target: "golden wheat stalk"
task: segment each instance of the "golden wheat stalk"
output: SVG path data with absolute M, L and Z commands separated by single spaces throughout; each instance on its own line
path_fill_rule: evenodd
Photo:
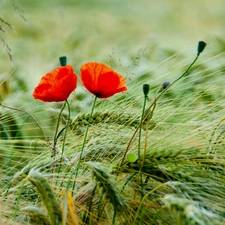
M 70 191 L 66 191 L 64 188 L 62 191 L 62 195 L 65 199 L 69 210 L 70 218 L 71 216 L 70 223 L 72 225 L 79 225 L 78 219 L 78 215 L 77 217 L 75 206 L 74 201 L 72 197 L 72 195 Z M 67 215 L 67 208 L 65 211 Z M 66 215 L 63 216 L 66 217 Z M 64 208 L 63 211 L 64 213 Z

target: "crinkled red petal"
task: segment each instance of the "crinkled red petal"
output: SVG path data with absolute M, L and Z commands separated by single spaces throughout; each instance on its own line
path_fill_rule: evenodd
M 81 72 L 81 80 L 85 88 L 91 93 L 95 95 L 100 98 L 107 98 L 112 96 L 117 93 L 127 90 L 126 85 L 126 79 L 122 76 L 113 70 L 109 67 L 101 63 L 94 62 L 90 62 L 83 65 L 80 70 Z
M 69 65 L 65 66 L 59 67 L 43 76 L 40 81 L 38 85 L 35 89 L 33 93 L 34 98 L 37 99 L 41 100 L 45 102 L 54 102 L 65 101 L 74 90 L 76 89 L 77 85 L 77 77 L 75 73 L 74 74 L 73 69 L 71 65 Z

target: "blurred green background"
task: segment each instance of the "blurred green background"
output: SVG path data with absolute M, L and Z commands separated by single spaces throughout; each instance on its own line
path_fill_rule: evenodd
M 13 26 L 13 30 L 1 21 L 0 24 L 6 33 L 0 31 L 0 36 L 11 49 L 12 61 L 10 60 L 6 50 L 1 45 L 0 58 L 1 63 L 0 70 L 0 100 L 8 105 L 21 108 L 36 113 L 42 120 L 46 104 L 34 100 L 32 96 L 33 89 L 37 84 L 42 76 L 59 65 L 58 58 L 65 54 L 68 58 L 68 63 L 74 66 L 75 71 L 79 76 L 79 69 L 82 64 L 88 61 L 99 61 L 108 64 L 127 78 L 129 87 L 128 93 L 135 97 L 135 91 L 139 90 L 144 82 L 150 83 L 152 87 L 151 93 L 155 93 L 153 89 L 167 79 L 171 81 L 179 75 L 195 56 L 198 41 L 203 40 L 208 44 L 201 60 L 203 68 L 211 68 L 210 73 L 224 70 L 224 57 L 217 57 L 225 51 L 225 42 L 223 38 L 225 33 L 225 0 L 192 0 L 188 1 L 174 0 L 169 1 L 157 0 L 72 0 L 61 1 L 57 0 L 39 1 L 25 0 L 16 1 L 10 0 L 0 0 L 0 17 Z M 86 103 L 82 94 L 87 94 L 80 85 L 71 98 L 77 100 L 72 111 L 75 115 L 86 107 L 90 105 L 90 94 Z M 206 98 L 215 98 L 216 91 L 216 85 Z M 185 88 L 186 84 L 179 86 L 179 92 Z M 211 80 L 215 79 L 208 76 L 210 88 L 212 84 Z M 194 77 L 191 82 L 197 82 Z M 216 83 L 221 84 L 221 80 Z
M 179 52 L 187 48 L 193 47 L 200 40 L 205 40 L 210 48 L 212 38 L 224 36 L 225 30 L 225 12 L 224 14 L 225 2 L 222 0 L 193 0 L 187 1 L 173 0 L 169 1 L 157 0 L 122 0 L 67 0 L 63 1 L 53 0 L 46 1 L 42 0 L 35 1 L 27 0 L 14 1 L 6 0 L 0 0 L 0 16 L 14 27 L 14 31 L 10 31 L 3 23 L 2 26 L 6 30 L 6 34 L 1 33 L 1 37 L 5 39 L 12 51 L 13 63 L 10 62 L 2 47 L 1 52 L 1 74 L 10 71 L 15 65 L 32 88 L 44 73 L 55 66 L 59 56 L 63 55 L 67 55 L 70 63 L 74 66 L 76 71 L 79 72 L 80 65 L 85 62 L 90 60 L 105 61 L 109 60 L 109 55 L 116 50 L 117 54 L 116 61 L 122 60 L 122 66 L 132 56 L 137 54 L 138 50 L 147 48 L 147 55 L 153 54 L 160 49 L 166 49 L 175 52 Z M 21 18 L 20 14 L 26 18 L 26 22 Z M 159 58 L 154 59 L 159 61 L 163 59 L 156 54 Z M 13 3 L 17 8 L 13 11 Z
M 202 180 L 209 185 L 203 205 L 209 201 L 210 207 L 219 202 L 224 185 L 224 140 L 225 88 L 224 72 L 225 68 L 225 0 L 217 0 L 95 0 L 0 0 L 0 36 L 1 40 L 0 53 L 0 103 L 20 110 L 14 110 L 0 106 L 0 163 L 2 180 L 7 182 L 0 185 L 1 190 L 8 190 L 8 183 L 16 172 L 22 168 L 41 167 L 53 159 L 41 154 L 47 151 L 43 136 L 43 130 L 51 143 L 62 103 L 44 103 L 33 99 L 32 94 L 33 90 L 43 75 L 59 66 L 58 58 L 64 55 L 68 56 L 68 63 L 73 65 L 75 71 L 79 76 L 79 69 L 83 63 L 90 61 L 104 62 L 126 77 L 128 89 L 126 93 L 116 95 L 111 98 L 97 101 L 96 113 L 107 111 L 114 114 L 114 118 L 119 119 L 121 124 L 113 124 L 109 126 L 106 121 L 91 127 L 90 134 L 94 134 L 89 145 L 98 146 L 94 149 L 106 149 L 103 154 L 111 154 L 108 147 L 116 145 L 123 150 L 127 140 L 131 137 L 134 127 L 128 127 L 129 118 L 139 122 L 143 102 L 142 85 L 148 83 L 151 87 L 147 104 L 151 104 L 156 92 L 164 81 L 172 81 L 181 75 L 190 64 L 196 55 L 198 41 L 205 41 L 207 46 L 197 63 L 193 67 L 190 74 L 166 92 L 158 103 L 151 124 L 153 129 L 149 132 L 150 146 L 160 154 L 167 150 L 181 149 L 187 155 L 177 168 L 177 161 L 173 161 L 174 155 L 168 163 L 175 178 L 175 172 L 194 174 L 198 182 Z M 85 124 L 82 119 L 83 113 L 90 113 L 93 97 L 79 84 L 75 92 L 70 96 L 69 100 L 71 107 L 71 120 L 81 117 L 81 128 L 70 131 L 66 153 L 70 157 L 78 150 L 83 136 Z M 196 152 L 204 157 L 205 152 L 211 151 L 211 144 L 216 149 L 214 158 L 215 164 L 208 168 L 200 166 L 201 162 L 212 163 L 211 158 L 199 158 L 195 162 Z M 14 210 L 4 209 L 6 218 L 12 218 L 16 215 Z M 67 107 L 63 112 L 60 126 L 64 127 L 68 112 Z M 190 189 L 196 196 L 200 196 L 198 190 L 202 189 L 200 185 Z M 97 153 L 98 157 L 103 163 L 105 156 Z M 164 165 L 164 158 L 159 156 L 157 160 Z M 215 189 L 221 194 L 213 196 Z M 35 117 L 39 125 L 34 122 L 31 115 Z M 24 206 L 30 201 L 25 198 Z M 4 201 L 2 207 L 10 204 Z M 134 151 L 138 149 L 134 143 Z M 168 218 L 162 216 L 162 221 Z M 223 200 L 220 205 L 224 208 Z M 185 175 L 183 179 L 188 183 Z M 216 150 L 220 154 L 218 158 Z M 162 167 L 161 171 L 167 171 Z

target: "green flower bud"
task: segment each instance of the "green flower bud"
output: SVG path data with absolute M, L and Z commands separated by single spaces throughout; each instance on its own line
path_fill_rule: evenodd
M 65 56 L 63 56 L 59 58 L 60 64 L 62 66 L 66 66 L 67 64 L 67 57 Z
M 167 88 L 170 84 L 170 82 L 166 81 L 162 84 L 162 88 L 163 90 Z
M 147 97 L 148 94 L 150 89 L 150 85 L 148 84 L 144 84 L 143 87 L 143 92 L 145 97 Z
M 207 44 L 203 41 L 199 41 L 197 51 L 199 55 L 202 51 L 203 53 L 203 51 L 205 48 Z

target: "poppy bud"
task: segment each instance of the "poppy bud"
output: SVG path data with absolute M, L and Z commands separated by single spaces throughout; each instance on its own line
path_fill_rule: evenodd
M 147 97 L 148 94 L 150 89 L 150 85 L 148 84 L 144 84 L 143 87 L 143 92 L 145 97 Z
M 170 84 L 170 82 L 166 81 L 162 84 L 162 88 L 163 90 L 167 88 Z
M 62 66 L 66 66 L 67 64 L 67 57 L 65 56 L 63 56 L 59 58 L 60 64 Z
M 199 41 L 197 51 L 199 55 L 202 51 L 203 53 L 204 48 L 205 50 L 206 44 L 204 41 Z

